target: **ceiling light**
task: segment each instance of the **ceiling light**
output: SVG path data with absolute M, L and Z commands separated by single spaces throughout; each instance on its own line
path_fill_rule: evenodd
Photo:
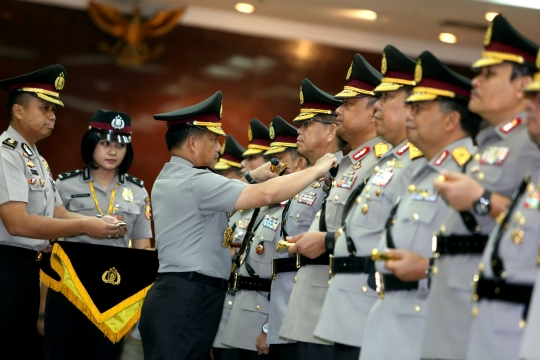
M 485 15 L 485 19 L 488 21 L 492 21 L 495 16 L 499 14 L 495 12 L 487 12 Z
M 240 12 L 245 13 L 253 13 L 255 9 L 253 5 L 246 3 L 238 3 L 235 5 L 235 9 Z
M 353 16 L 364 20 L 368 20 L 373 21 L 377 19 L 377 13 L 373 11 L 369 10 L 361 9 L 359 10 L 353 10 L 351 13 Z
M 457 42 L 457 40 L 456 36 L 450 33 L 440 33 L 439 35 L 439 39 L 441 42 L 450 43 L 452 44 Z

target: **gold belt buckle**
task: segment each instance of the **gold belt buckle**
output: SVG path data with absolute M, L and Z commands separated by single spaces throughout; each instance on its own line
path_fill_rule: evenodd
M 38 251 L 36 255 L 36 261 L 38 262 L 42 260 L 42 257 L 43 255 L 41 251 Z
M 479 296 L 477 292 L 478 285 L 480 277 L 480 276 L 479 272 L 478 274 L 474 275 L 472 283 L 472 301 L 476 302 L 477 301 L 479 300 Z
M 329 278 L 330 280 L 333 276 L 333 270 L 334 260 L 334 256 L 335 255 L 331 254 L 329 256 Z
M 375 279 L 376 291 L 378 294 L 381 300 L 384 299 L 385 294 L 384 293 L 384 280 L 383 276 L 379 271 L 375 272 Z
M 272 279 L 275 280 L 276 280 L 276 266 L 275 262 L 276 260 L 275 258 L 271 258 L 271 271 Z
M 233 290 L 237 291 L 239 289 L 237 288 L 238 278 L 239 274 L 237 273 L 235 273 L 234 278 L 233 286 Z

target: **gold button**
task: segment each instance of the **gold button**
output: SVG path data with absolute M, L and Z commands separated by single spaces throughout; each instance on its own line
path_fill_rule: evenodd
M 480 154 L 475 154 L 474 156 L 474 160 L 477 161 L 481 160 L 480 159 Z
M 260 310 L 261 307 L 257 305 L 256 308 L 256 310 Z
M 297 277 L 295 275 L 294 279 L 294 283 L 298 282 L 297 281 Z
M 478 308 L 479 307 L 474 307 L 473 306 L 472 311 L 471 313 L 472 317 L 476 317 L 477 316 L 479 311 Z
M 366 291 L 367 293 L 367 286 L 362 286 L 361 291 L 365 293 Z
M 320 216 L 320 212 L 317 212 L 315 216 L 316 219 L 317 217 L 317 220 Z
M 446 232 L 446 228 L 445 225 L 443 225 L 440 227 L 440 231 L 443 233 Z
M 331 280 L 329 280 L 328 283 L 329 287 L 331 284 Z
M 394 225 L 395 225 L 397 221 L 394 217 L 394 219 L 392 219 L 391 224 Z
M 523 241 L 524 235 L 524 231 L 518 228 L 516 229 L 515 229 L 511 232 L 511 236 L 512 240 L 515 245 L 520 245 Z
M 522 218 L 520 218 L 519 223 L 520 225 L 524 225 L 526 224 L 526 220 L 523 216 Z
M 299 219 L 300 215 L 298 214 L 296 214 L 296 219 Z
M 370 194 L 367 194 L 366 196 L 366 200 L 367 198 L 369 201 L 370 197 Z
M 437 273 L 438 275 L 438 269 L 435 265 L 432 269 L 432 274 L 436 275 Z
M 337 195 L 334 197 L 334 201 L 338 201 L 339 197 Z
M 370 207 L 366 204 L 363 204 L 361 210 L 363 214 L 366 214 L 368 212 L 369 208 Z
M 233 302 L 232 304 L 232 301 L 228 301 L 228 305 L 231 306 L 232 306 Z
M 477 176 L 479 180 L 483 180 L 484 179 L 484 175 L 481 171 Z
M 415 221 L 419 219 L 419 215 L 416 213 L 414 213 L 412 217 Z
M 361 196 L 358 196 L 356 199 L 356 204 L 360 204 L 361 200 Z
M 299 195 L 298 194 L 294 196 L 293 199 L 297 199 Z
M 519 321 L 519 328 L 521 329 L 525 328 L 526 324 L 526 321 L 522 319 L 522 320 Z
M 366 192 L 369 192 L 371 189 L 370 185 L 369 187 L 368 185 L 365 189 Z
M 377 189 L 375 193 L 377 197 L 378 196 L 381 194 L 381 189 Z
M 416 190 L 416 186 L 414 184 L 410 184 L 408 187 L 408 191 L 410 192 L 414 192 Z
M 420 307 L 419 306 L 415 306 L 414 309 L 415 312 L 419 312 L 420 311 Z
M 264 238 L 262 235 L 260 238 L 261 241 L 265 239 Z
M 482 272 L 483 272 L 484 268 L 484 263 L 482 262 L 480 262 L 478 266 L 478 270 Z
M 379 166 L 375 166 L 374 171 L 375 175 L 376 174 L 378 173 L 380 169 Z

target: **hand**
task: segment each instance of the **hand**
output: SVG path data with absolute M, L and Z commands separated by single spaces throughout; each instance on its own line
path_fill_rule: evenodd
M 107 215 L 102 217 L 102 219 L 108 223 L 118 225 L 118 229 L 117 232 L 110 238 L 123 238 L 127 229 L 127 225 L 126 225 L 115 217 L 116 216 Z
M 312 259 L 316 258 L 326 252 L 325 243 L 325 237 L 326 233 L 322 232 L 307 232 L 294 236 L 288 236 L 286 240 L 295 244 L 288 248 L 289 253 L 293 254 L 295 253 L 300 254 Z
M 330 168 L 335 167 L 339 164 L 336 158 L 333 154 L 328 153 L 322 157 L 318 159 L 314 166 L 316 168 L 320 170 L 320 174 L 317 176 L 321 177 L 325 175 L 329 170 Z
M 402 281 L 417 281 L 427 277 L 426 271 L 429 269 L 429 259 L 423 257 L 416 253 L 407 250 L 391 249 L 386 249 L 385 253 L 398 258 L 398 260 L 387 260 L 385 264 L 385 268 L 391 271 Z
M 267 344 L 266 345 L 267 335 L 262 330 L 256 340 L 256 347 L 258 355 L 267 354 L 269 353 L 269 348 Z
M 114 223 L 106 217 L 102 218 L 87 217 L 89 218 L 84 219 L 83 232 L 88 235 L 95 238 L 117 238 L 124 235 L 123 227 L 117 224 L 118 221 L 114 218 Z
M 42 336 L 44 336 L 44 317 L 42 316 L 41 315 L 38 319 L 36 327 L 38 333 Z
M 250 174 L 253 179 L 254 180 L 259 183 L 275 177 L 279 176 L 279 172 L 283 165 L 285 165 L 280 162 L 277 166 L 273 166 L 270 162 L 266 162 L 266 163 L 260 166 L 254 170 L 250 171 Z M 271 171 L 271 167 L 275 167 L 273 172 Z
M 472 209 L 473 203 L 481 197 L 484 192 L 484 187 L 475 180 L 469 176 L 461 173 L 441 170 L 439 178 L 434 181 L 434 188 L 440 192 L 447 203 L 453 208 L 458 211 L 468 211 Z

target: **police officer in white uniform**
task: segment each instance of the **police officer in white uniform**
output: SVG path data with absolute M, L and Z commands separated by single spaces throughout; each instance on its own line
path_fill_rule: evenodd
M 222 97 L 221 92 L 216 92 L 213 96 L 196 105 L 168 113 L 155 115 L 155 119 L 167 121 L 166 143 L 172 156 L 170 162 L 166 163 L 155 183 L 152 193 L 156 242 L 160 266 L 158 277 L 148 293 L 143 306 L 140 327 L 146 359 L 205 359 L 208 355 L 217 331 L 227 288 L 231 265 L 229 246 L 232 239 L 232 233 L 227 230 L 228 214 L 238 209 L 255 208 L 285 200 L 327 172 L 337 161 L 332 154 L 325 154 L 313 167 L 288 177 L 269 180 L 262 184 L 255 183 L 278 175 L 270 171 L 270 164 L 266 164 L 256 170 L 246 173 L 246 179 L 255 184 L 251 185 L 235 180 L 230 180 L 216 174 L 211 171 L 218 159 L 220 148 L 217 135 L 225 135 L 221 127 Z

